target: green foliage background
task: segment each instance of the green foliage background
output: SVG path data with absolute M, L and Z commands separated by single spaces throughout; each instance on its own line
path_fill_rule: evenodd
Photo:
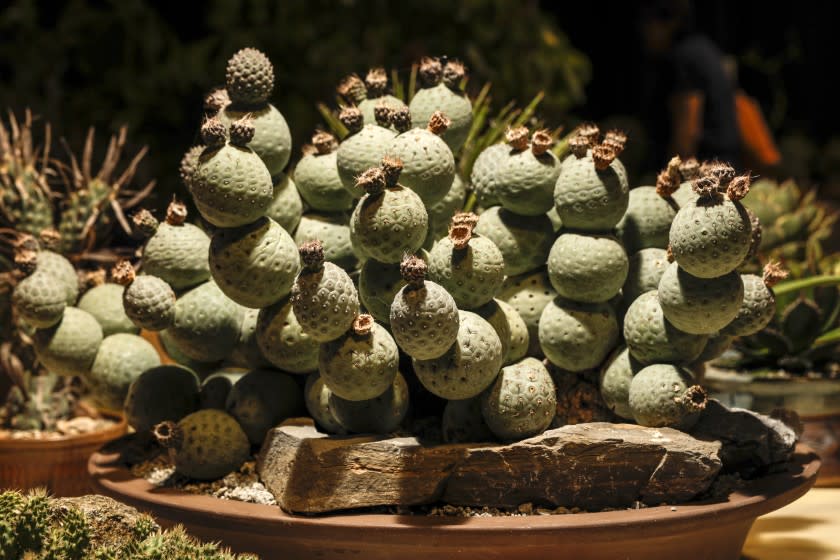
M 324 0 L 300 1 L 247 0 L 208 0 L 186 17 L 183 6 L 139 0 L 69 1 L 62 3 L 31 0 L 13 0 L 0 10 L 0 106 L 19 111 L 28 106 L 55 125 L 55 131 L 79 147 L 88 125 L 113 130 L 122 123 L 128 123 L 134 148 L 148 143 L 151 151 L 139 178 L 158 177 L 158 205 L 180 190 L 176 170 L 183 151 L 195 140 L 204 91 L 223 81 L 226 59 L 238 49 L 250 45 L 264 50 L 274 63 L 277 80 L 272 101 L 288 119 L 298 148 L 321 121 L 314 104 L 321 99 L 332 103 L 336 83 L 349 72 L 364 73 L 369 65 L 381 65 L 407 74 L 411 64 L 422 55 L 446 55 L 464 60 L 472 72 L 468 89 L 475 94 L 484 82 L 491 81 L 495 107 L 515 98 L 522 103 L 545 91 L 540 113 L 550 127 L 562 124 L 569 111 L 584 101 L 584 86 L 592 76 L 589 62 L 533 1 L 495 0 L 417 0 L 394 2 L 383 0 Z

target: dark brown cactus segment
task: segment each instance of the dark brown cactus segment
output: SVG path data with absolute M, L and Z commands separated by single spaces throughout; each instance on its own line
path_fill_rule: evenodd
M 183 432 L 175 422 L 171 421 L 165 421 L 157 424 L 152 428 L 152 434 L 158 443 L 162 446 L 168 449 L 179 449 L 183 442 Z
M 373 98 L 380 97 L 386 93 L 388 86 L 388 78 L 385 69 L 381 67 L 369 69 L 364 81 L 367 88 L 367 94 L 369 98 Z
M 226 88 L 218 86 L 209 91 L 204 98 L 204 110 L 209 114 L 215 115 L 229 105 L 231 101 Z
M 338 118 L 343 125 L 347 128 L 350 134 L 353 134 L 359 131 L 363 126 L 364 122 L 362 112 L 356 107 L 344 107 L 338 115 Z
M 344 78 L 339 84 L 337 88 L 338 94 L 347 102 L 356 105 L 367 98 L 367 93 L 365 83 L 355 74 L 351 74 Z
M 614 129 L 606 132 L 603 143 L 604 144 L 614 149 L 617 158 L 622 153 L 626 145 L 627 137 L 626 133 L 618 129 Z
M 382 158 L 381 165 L 382 171 L 384 172 L 386 185 L 389 188 L 396 186 L 403 168 L 403 162 L 399 158 L 387 155 Z
M 548 130 L 543 129 L 535 132 L 534 133 L 531 138 L 531 149 L 533 154 L 538 157 L 546 153 L 554 144 L 554 140 Z
M 299 246 L 299 252 L 304 268 L 311 271 L 317 271 L 322 269 L 324 261 L 324 249 L 321 241 L 316 239 L 311 241 L 305 242 Z
M 400 272 L 402 277 L 408 284 L 411 288 L 423 288 L 427 271 L 427 263 L 420 258 L 414 255 L 406 255 L 401 262 L 400 267 Z
M 449 238 L 453 243 L 454 248 L 458 250 L 466 249 L 472 236 L 474 228 L 478 222 L 478 215 L 468 212 L 454 214 L 449 229 Z
M 312 138 L 312 144 L 316 149 L 318 154 L 328 154 L 332 152 L 336 145 L 336 140 L 334 136 L 327 132 L 319 131 L 314 134 Z
M 244 117 L 231 123 L 230 128 L 230 136 L 231 144 L 242 147 L 246 146 L 253 139 L 255 132 L 255 128 L 249 115 L 245 115 Z
M 505 140 L 515 151 L 523 151 L 528 148 L 529 136 L 529 132 L 528 128 L 524 126 L 519 126 L 521 127 L 508 128 L 505 134 Z
M 455 90 L 459 90 L 466 75 L 466 68 L 459 60 L 451 60 L 446 63 L 443 69 L 443 74 L 442 79 L 445 85 L 451 89 Z
M 358 314 L 354 320 L 352 326 L 353 333 L 358 336 L 364 336 L 369 335 L 373 328 L 374 324 L 374 320 L 372 316 L 368 314 Z
M 726 191 L 728 198 L 733 201 L 742 199 L 749 193 L 751 182 L 750 176 L 748 174 L 733 178 L 728 185 Z
M 449 127 L 452 121 L 440 111 L 435 111 L 430 117 L 427 127 L 429 131 L 438 136 L 442 135 Z
M 789 276 L 789 272 L 782 267 L 780 263 L 773 261 L 766 264 L 763 270 L 763 283 L 769 288 L 771 288 Z
M 421 59 L 418 71 L 418 75 L 423 86 L 427 88 L 434 87 L 441 81 L 443 74 L 443 66 L 438 58 L 425 57 Z
M 400 107 L 400 108 L 392 110 L 390 114 L 390 122 L 398 132 L 402 133 L 407 131 L 412 128 L 410 111 L 409 111 L 408 107 Z
M 158 220 L 146 209 L 142 209 L 133 215 L 132 220 L 137 231 L 145 237 L 151 237 L 157 231 L 159 224 Z
M 592 150 L 592 155 L 596 170 L 603 171 L 607 169 L 616 158 L 616 154 L 613 148 L 603 144 L 595 146 Z
M 356 187 L 362 189 L 371 196 L 377 195 L 383 192 L 388 186 L 385 170 L 379 167 L 374 168 L 371 168 L 362 173 L 356 180 Z
M 166 219 L 166 223 L 170 225 L 177 226 L 183 225 L 185 223 L 187 216 L 187 208 L 185 204 L 174 199 L 169 205 L 167 209 Z
M 582 136 L 587 139 L 589 143 L 589 147 L 593 147 L 598 144 L 599 139 L 600 135 L 600 130 L 598 126 L 593 123 L 584 123 L 579 126 L 577 130 L 577 134 Z
M 584 135 L 576 134 L 569 139 L 568 144 L 570 152 L 578 159 L 584 158 L 589 150 L 590 146 L 589 140 Z
M 123 286 L 128 286 L 133 282 L 136 277 L 136 273 L 134 268 L 128 260 L 124 259 L 115 264 L 111 271 L 111 276 L 114 282 Z
M 218 119 L 214 117 L 206 120 L 202 126 L 201 131 L 202 139 L 207 146 L 213 148 L 217 148 L 225 144 L 227 131 L 225 125 Z

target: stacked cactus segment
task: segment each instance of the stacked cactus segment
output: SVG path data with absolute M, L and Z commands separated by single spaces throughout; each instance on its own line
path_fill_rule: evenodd
M 760 330 L 772 318 L 773 294 L 769 287 L 784 274 L 772 265 L 764 277 L 742 276 L 738 270 L 756 246 L 755 220 L 740 202 L 749 189 L 749 177 L 737 177 L 727 164 L 672 160 L 655 185 L 631 188 L 620 156 L 628 139 L 621 131 L 581 125 L 564 140 L 565 155 L 549 130 L 510 126 L 502 143 L 490 143 L 479 154 L 463 154 L 473 123 L 472 103 L 463 91 L 467 70 L 457 61 L 426 58 L 417 67 L 422 88 L 407 103 L 389 94 L 387 74 L 381 68 L 342 80 L 334 134 L 316 130 L 293 169 L 287 171 L 288 133 L 283 117 L 268 102 L 275 74 L 260 51 L 245 48 L 230 59 L 225 90 L 215 90 L 207 99 L 208 116 L 201 128 L 203 145 L 186 152 L 180 171 L 207 228 L 187 224 L 183 205 L 174 202 L 161 225 L 146 211 L 134 215 L 135 227 L 149 237 L 138 268 L 122 262 L 114 272 L 128 319 L 135 327 L 157 331 L 175 365 L 149 367 L 133 381 L 125 399 L 128 419 L 137 431 L 150 431 L 169 449 L 177 469 L 191 478 L 211 479 L 236 469 L 274 426 L 306 410 L 323 431 L 334 434 L 410 432 L 421 417 L 436 416 L 444 442 L 516 441 L 536 435 L 558 422 L 564 388 L 600 378 L 600 394 L 613 420 L 689 429 L 705 405 L 707 396 L 694 377 L 702 361 L 723 351 L 732 338 Z M 66 302 L 57 288 L 45 304 L 31 307 L 31 316 L 49 326 Z M 475 161 L 464 177 L 461 160 Z

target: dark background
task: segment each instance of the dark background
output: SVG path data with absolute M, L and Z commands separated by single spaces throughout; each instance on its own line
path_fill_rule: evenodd
M 160 184 L 158 200 L 180 189 L 176 172 L 181 153 L 195 141 L 204 91 L 223 81 L 225 61 L 235 50 L 250 45 L 265 51 L 274 62 L 277 81 L 272 101 L 288 119 L 298 148 L 322 121 L 314 106 L 317 100 L 334 106 L 334 86 L 349 71 L 363 73 L 369 65 L 383 65 L 407 73 L 411 63 L 423 54 L 445 54 L 466 60 L 471 72 L 470 91 L 491 80 L 496 107 L 513 98 L 524 106 L 539 90 L 548 93 L 539 114 L 549 124 L 570 126 L 582 119 L 619 123 L 636 133 L 637 149 L 644 151 L 644 125 L 638 118 L 642 56 L 636 24 L 638 2 L 575 2 L 483 0 L 448 1 L 322 0 L 309 1 L 213 0 L 185 8 L 184 3 L 136 0 L 68 1 L 11 0 L 0 4 L 0 106 L 18 112 L 29 106 L 79 151 L 88 126 L 96 126 L 103 148 L 105 133 L 127 122 L 133 150 L 146 143 L 151 147 L 137 182 L 156 176 Z M 837 66 L 836 9 L 831 2 L 802 2 L 773 5 L 767 2 L 713 0 L 695 3 L 695 24 L 738 62 L 740 85 L 759 101 L 786 158 L 785 171 L 830 193 L 840 174 L 840 141 L 835 136 L 840 115 L 833 75 Z M 651 169 L 636 169 L 636 177 Z

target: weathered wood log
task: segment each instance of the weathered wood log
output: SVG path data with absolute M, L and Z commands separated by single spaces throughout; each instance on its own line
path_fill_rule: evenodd
M 528 502 L 549 507 L 578 507 L 589 510 L 626 507 L 637 501 L 652 505 L 683 502 L 707 490 L 721 468 L 720 443 L 700 441 L 682 432 L 666 428 L 655 429 L 626 424 L 590 423 L 555 428 L 535 437 L 508 445 L 486 444 L 423 445 L 414 437 L 387 438 L 375 436 L 325 436 L 310 426 L 280 426 L 269 432 L 256 464 L 262 480 L 284 510 L 301 513 L 319 513 L 364 507 L 389 505 L 410 506 L 439 502 L 467 506 L 512 507 Z

